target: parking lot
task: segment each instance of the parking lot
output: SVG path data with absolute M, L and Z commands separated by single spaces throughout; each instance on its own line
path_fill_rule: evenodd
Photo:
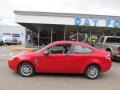
M 99 78 L 95 80 L 90 80 L 83 77 L 85 76 L 79 75 L 72 75 L 50 74 L 36 74 L 35 76 L 27 78 L 22 77 L 13 72 L 8 68 L 7 61 L 10 57 L 17 53 L 22 52 L 19 50 L 18 52 L 17 50 L 15 51 L 11 50 L 11 48 L 16 47 L 18 46 L 0 46 L 0 90 L 119 90 L 120 88 L 120 63 L 116 62 L 113 62 L 113 66 L 112 66 L 111 70 L 105 73 L 101 74 Z

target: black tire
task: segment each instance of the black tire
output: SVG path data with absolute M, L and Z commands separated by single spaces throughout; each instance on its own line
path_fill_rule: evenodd
M 29 77 L 33 76 L 34 72 L 35 72 L 34 68 L 32 64 L 27 62 L 23 62 L 25 63 L 21 63 L 18 68 L 18 71 L 17 71 L 19 75 L 23 76 L 24 77 Z
M 84 75 L 85 73 L 85 77 L 89 79 L 93 79 L 91 80 L 98 78 L 98 77 L 100 73 L 100 68 L 96 65 L 89 65 L 86 69 Z

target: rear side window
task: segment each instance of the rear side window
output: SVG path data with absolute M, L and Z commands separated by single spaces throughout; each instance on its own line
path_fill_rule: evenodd
M 87 47 L 75 44 L 72 44 L 71 47 L 71 53 L 92 53 L 93 51 L 93 50 Z

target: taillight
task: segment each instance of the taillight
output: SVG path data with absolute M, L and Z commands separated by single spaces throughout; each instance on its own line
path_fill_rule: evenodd
M 118 46 L 117 51 L 120 52 L 120 47 L 119 48 Z
M 109 52 L 106 56 L 106 59 L 111 59 L 110 54 Z

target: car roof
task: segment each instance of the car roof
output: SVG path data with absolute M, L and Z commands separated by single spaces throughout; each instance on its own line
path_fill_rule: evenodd
M 73 44 L 80 43 L 78 44 L 82 43 L 83 44 L 82 42 L 74 41 L 56 41 L 52 43 L 60 44 L 64 43 L 67 44 L 68 43 Z
M 78 41 L 56 41 L 50 44 L 78 44 L 89 47 L 95 49 L 95 48 L 90 45 L 89 45 L 86 43 Z
M 120 38 L 120 36 L 100 36 L 103 37 L 115 37 Z
M 90 45 L 89 44 L 77 41 L 55 41 L 49 44 L 45 47 L 44 47 L 39 51 L 41 52 L 50 47 L 55 45 L 64 44 L 78 44 L 92 49 L 93 50 L 99 50 L 97 48 L 93 47 Z

